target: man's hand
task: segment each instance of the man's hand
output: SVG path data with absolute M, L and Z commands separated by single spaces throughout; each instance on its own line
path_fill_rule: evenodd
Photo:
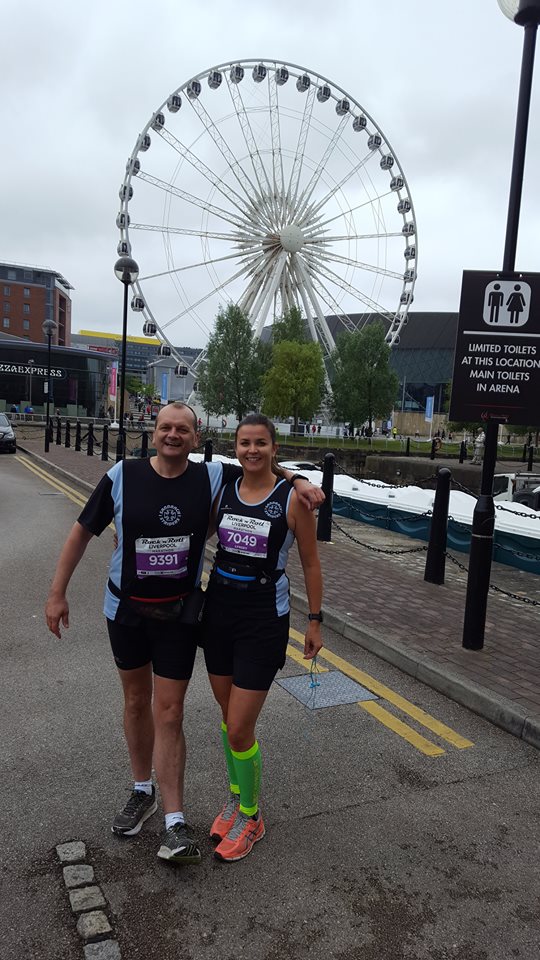
M 325 495 L 320 487 L 312 484 L 307 480 L 297 479 L 294 484 L 294 488 L 297 494 L 299 501 L 308 509 L 312 511 L 322 504 L 325 500 Z
M 49 596 L 46 604 L 45 611 L 46 622 L 49 630 L 61 640 L 60 625 L 60 620 L 64 628 L 69 628 L 69 606 L 65 596 Z
M 305 638 L 303 659 L 309 660 L 314 658 L 322 647 L 323 643 L 321 633 L 320 623 L 317 621 L 310 621 L 305 634 Z

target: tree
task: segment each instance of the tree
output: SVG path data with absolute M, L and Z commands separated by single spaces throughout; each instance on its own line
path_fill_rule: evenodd
M 310 420 L 318 409 L 325 394 L 325 374 L 322 353 L 319 345 L 313 342 L 301 343 L 285 340 L 274 345 L 272 355 L 272 365 L 263 379 L 263 411 L 271 416 L 283 417 L 294 416 L 294 432 L 298 431 L 298 418 Z
M 358 425 L 367 421 L 370 426 L 375 417 L 387 417 L 394 405 L 399 385 L 398 377 L 390 367 L 390 348 L 385 339 L 384 326 L 379 322 L 375 322 L 354 333 L 343 333 L 338 339 L 336 347 L 331 356 L 331 363 L 333 371 L 333 405 L 336 419 Z
M 258 409 L 261 396 L 261 379 L 269 361 L 269 348 L 255 340 L 249 320 L 237 305 L 230 304 L 225 311 L 221 308 L 216 319 L 215 329 L 207 345 L 205 362 L 198 379 L 198 389 L 205 409 L 211 414 L 217 415 L 235 413 L 240 421 L 248 411 Z
M 303 343 L 307 342 L 305 324 L 300 311 L 297 307 L 292 307 L 289 311 L 284 314 L 281 320 L 274 321 L 272 337 L 273 337 L 273 344 L 276 345 L 284 341 Z

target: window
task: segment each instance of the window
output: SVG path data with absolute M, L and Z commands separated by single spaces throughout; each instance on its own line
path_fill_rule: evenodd
M 4 313 L 9 313 L 10 311 L 10 306 L 11 306 L 9 302 L 4 302 Z
M 11 292 L 11 288 L 8 286 L 4 286 L 4 296 L 10 296 Z
M 11 280 L 15 280 L 17 279 L 16 272 L 15 270 L 8 270 L 8 279 Z
M 23 329 L 28 330 L 30 329 L 30 321 L 26 319 L 23 319 Z
M 24 303 L 23 306 L 23 313 L 25 314 L 29 314 L 30 312 L 30 305 L 26 303 Z
M 23 295 L 24 297 L 29 298 L 30 296 L 30 288 L 25 287 L 23 291 Z
M 32 271 L 30 270 L 25 270 L 23 271 L 24 279 L 27 280 L 32 280 Z
M 3 320 L 3 327 L 5 328 L 9 328 L 10 326 L 10 319 L 6 317 L 4 317 Z

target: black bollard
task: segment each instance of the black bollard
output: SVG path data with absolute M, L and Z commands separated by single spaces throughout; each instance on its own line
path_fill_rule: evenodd
M 436 490 L 430 528 L 429 542 L 426 560 L 424 580 L 436 584 L 444 584 L 445 566 L 445 557 L 447 538 L 448 512 L 451 477 L 451 471 L 444 467 L 438 469 Z
M 93 424 L 89 423 L 88 427 L 87 442 L 87 456 L 93 456 L 94 437 L 93 430 Z
M 436 443 L 436 439 L 434 438 L 431 443 L 430 461 L 435 459 Z
M 108 425 L 104 423 L 103 430 L 102 442 L 101 459 L 103 461 L 108 461 Z
M 56 445 L 61 445 L 62 441 L 61 430 L 61 421 L 60 417 L 57 417 L 56 426 Z
M 323 472 L 322 489 L 326 498 L 324 502 L 319 508 L 319 512 L 317 524 L 317 541 L 331 542 L 332 518 L 334 469 L 335 459 L 334 455 L 330 452 L 325 455 L 323 463 Z
M 533 468 L 534 451 L 535 447 L 531 444 L 529 447 L 528 451 L 527 472 L 532 472 Z
M 70 424 L 69 420 L 66 420 L 65 429 L 65 442 L 64 444 L 66 448 L 70 448 L 71 444 L 70 429 Z
M 80 453 L 81 449 L 81 425 L 78 419 L 76 423 L 75 446 L 75 451 Z
M 525 443 L 523 448 L 522 457 L 522 462 L 525 463 L 527 462 L 528 450 L 528 445 L 529 444 Z
M 146 430 L 143 430 L 141 440 L 141 458 L 148 458 L 148 434 Z
M 49 444 L 52 444 L 54 440 L 54 428 L 52 419 L 50 419 L 49 422 Z
M 213 450 L 213 446 L 212 441 L 210 438 L 205 441 L 204 448 L 204 462 L 212 462 Z
M 410 437 L 407 437 L 406 444 L 405 456 L 408 457 L 410 456 Z
M 466 460 L 467 454 L 467 449 L 466 444 L 463 440 L 460 445 L 459 462 L 461 465 Z

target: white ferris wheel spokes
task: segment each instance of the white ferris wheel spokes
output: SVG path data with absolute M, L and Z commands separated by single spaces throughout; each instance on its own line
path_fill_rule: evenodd
M 412 300 L 416 277 L 417 245 L 413 205 L 403 171 L 390 144 L 373 119 L 349 94 L 317 73 L 275 60 L 244 60 L 206 70 L 174 91 L 152 116 L 135 143 L 120 190 L 118 254 L 133 253 L 141 267 L 131 307 L 144 316 L 144 333 L 157 333 L 165 346 L 180 358 L 175 347 L 188 339 L 183 332 L 188 320 L 199 328 L 205 342 L 223 300 L 235 302 L 248 314 L 256 335 L 294 305 L 306 316 L 311 336 L 320 342 L 326 357 L 333 350 L 335 328 L 356 329 L 375 316 L 385 321 L 388 343 L 397 343 Z

